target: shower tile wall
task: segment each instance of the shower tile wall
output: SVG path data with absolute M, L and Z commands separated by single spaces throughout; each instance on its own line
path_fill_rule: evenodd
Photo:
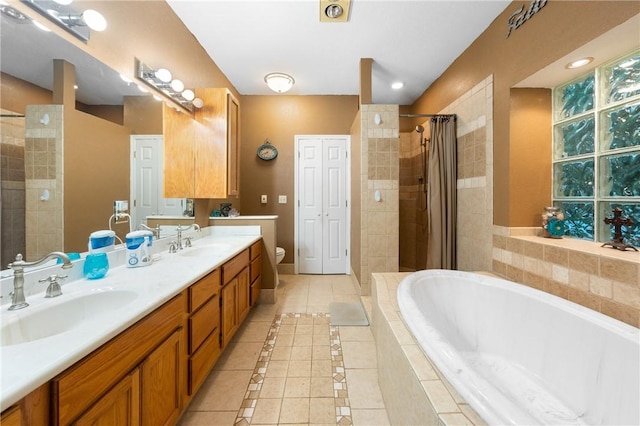
M 399 242 L 399 271 L 412 271 L 424 269 L 426 264 L 427 234 L 427 225 L 425 205 L 425 197 L 422 184 L 418 181 L 422 174 L 422 154 L 420 144 L 420 135 L 416 132 L 404 132 L 400 134 L 399 167 L 399 231 L 400 235 Z M 426 123 L 424 137 L 426 138 L 429 132 Z
M 64 233 L 63 218 L 63 105 L 33 105 L 27 107 L 26 116 L 25 161 L 26 193 L 26 249 L 29 260 L 39 258 L 52 251 L 61 250 L 64 245 L 63 237 Z M 48 200 L 41 199 L 45 189 L 49 194 Z M 44 124 L 43 116 L 48 115 L 48 123 Z
M 397 105 L 361 105 L 361 126 L 362 130 L 361 143 L 361 209 L 361 292 L 364 296 L 370 294 L 370 273 L 375 272 L 398 272 L 399 215 L 398 211 L 399 195 L 399 109 Z M 374 196 L 376 190 L 380 190 L 381 200 L 376 203 Z M 376 114 L 381 115 L 381 125 L 376 125 L 374 119 Z
M 440 113 L 457 114 L 457 133 L 458 143 L 457 147 L 458 175 L 457 185 L 458 195 L 458 208 L 457 269 L 472 271 L 478 270 L 489 271 L 492 265 L 493 189 L 493 76 L 489 76 L 455 101 Z
M 0 193 L 1 197 L 0 224 L 0 264 L 2 269 L 15 258 L 16 254 L 25 252 L 26 247 L 25 232 L 25 174 L 24 170 L 25 130 L 25 119 L 20 117 L 16 118 L 2 117 L 0 121 L 1 136 L 0 147 Z M 4 115 L 17 115 L 14 112 L 2 109 L 0 113 Z

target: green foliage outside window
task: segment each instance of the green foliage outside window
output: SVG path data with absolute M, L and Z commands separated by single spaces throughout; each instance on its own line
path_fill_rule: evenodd
M 554 89 L 554 119 L 553 202 L 565 212 L 565 236 L 604 242 L 611 239 L 614 231 L 611 226 L 604 224 L 603 219 L 611 215 L 611 210 L 616 207 L 622 208 L 624 216 L 630 216 L 635 225 L 623 227 L 623 235 L 628 243 L 640 248 L 640 51 L 603 66 L 580 78 Z

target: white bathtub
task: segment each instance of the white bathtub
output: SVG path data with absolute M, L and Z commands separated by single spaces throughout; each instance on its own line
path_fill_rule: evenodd
M 478 274 L 455 271 L 429 270 L 414 273 L 403 279 L 398 288 L 398 301 L 403 318 L 426 354 L 447 380 L 487 423 L 496 425 L 579 424 L 598 424 L 607 425 L 640 424 L 640 330 L 631 326 L 555 296 L 504 280 Z

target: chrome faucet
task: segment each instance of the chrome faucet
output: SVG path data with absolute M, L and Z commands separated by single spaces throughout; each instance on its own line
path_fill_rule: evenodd
M 152 228 L 146 225 L 146 224 L 140 223 L 136 228 L 136 230 L 148 230 L 155 234 L 155 238 L 159 239 L 160 237 L 160 227 L 159 223 L 155 228 Z
M 63 262 L 62 269 L 68 269 L 74 266 L 73 265 L 68 256 L 62 252 L 51 252 L 41 259 L 32 262 L 24 261 L 22 254 L 18 254 L 13 262 L 8 265 L 14 272 L 13 288 L 12 297 L 12 302 L 8 310 L 18 310 L 30 306 L 26 301 L 24 293 L 24 268 L 38 266 L 46 262 L 55 258 L 61 259 Z
M 195 231 L 200 232 L 201 230 L 200 226 L 196 224 L 192 224 L 185 228 L 182 227 L 182 225 L 178 225 L 176 229 L 177 233 L 177 241 L 171 241 L 169 246 L 171 254 L 178 250 L 182 250 L 185 247 L 191 247 L 191 238 L 186 236 L 187 244 L 183 246 L 182 236 L 182 232 L 192 229 L 197 230 Z

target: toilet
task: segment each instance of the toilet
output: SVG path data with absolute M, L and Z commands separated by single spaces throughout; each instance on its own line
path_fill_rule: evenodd
M 281 262 L 285 256 L 285 251 L 284 249 L 280 247 L 276 247 L 276 262 L 277 264 L 281 263 Z

